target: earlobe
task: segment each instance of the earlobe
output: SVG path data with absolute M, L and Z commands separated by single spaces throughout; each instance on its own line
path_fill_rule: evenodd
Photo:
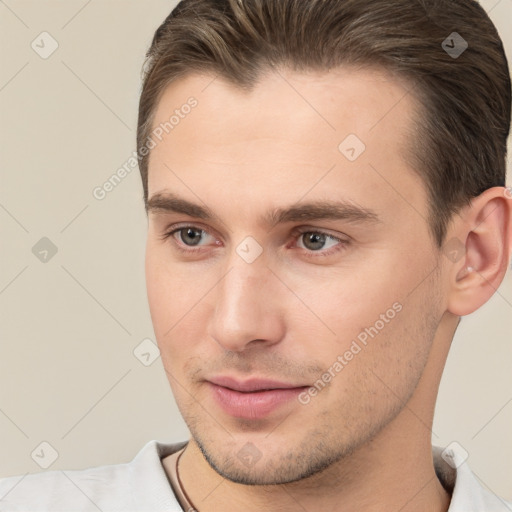
M 500 285 L 506 273 L 512 249 L 512 200 L 508 198 L 503 187 L 494 187 L 487 190 L 472 201 L 471 205 L 464 210 L 464 214 L 457 219 L 451 231 L 464 247 L 465 251 L 459 261 L 448 263 L 452 268 L 448 269 L 449 274 L 448 311 L 457 316 L 464 316 L 473 312 L 483 305 L 493 295 Z M 446 238 L 453 240 L 450 236 Z

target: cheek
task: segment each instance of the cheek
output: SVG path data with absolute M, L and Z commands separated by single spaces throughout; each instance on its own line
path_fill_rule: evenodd
M 148 240 L 146 248 L 145 265 L 145 272 L 147 296 L 151 317 L 157 340 L 160 340 L 160 333 L 162 329 L 162 324 L 169 303 L 170 295 L 169 283 L 166 278 L 162 255 L 157 250 L 152 243 Z
M 169 255 L 164 246 L 148 240 L 145 262 L 146 286 L 149 306 L 154 327 L 158 339 L 164 337 L 169 329 L 185 314 L 185 310 L 196 294 L 194 290 L 197 286 L 197 281 L 186 277 L 188 270 L 176 263 L 172 263 Z
M 297 337 L 307 345 L 309 354 L 320 358 L 326 371 L 339 375 L 333 387 L 339 389 L 350 383 L 360 390 L 365 389 L 371 397 L 376 391 L 387 393 L 384 385 L 372 374 L 371 370 L 398 386 L 404 395 L 421 373 L 425 364 L 433 334 L 432 327 L 435 315 L 430 297 L 425 292 L 432 284 L 425 277 L 430 266 L 427 261 L 417 261 L 406 266 L 398 261 L 397 251 L 389 251 L 380 259 L 375 257 L 362 259 L 357 268 L 331 270 L 329 277 L 327 272 L 292 277 L 287 281 L 301 299 L 316 315 L 308 314 L 308 318 L 323 330 L 320 337 L 303 336 L 296 330 Z M 367 398 L 360 394 L 360 399 L 366 402 Z M 396 368 L 396 373 L 392 374 L 391 368 Z
M 386 326 L 396 318 L 396 309 L 400 309 L 399 303 L 405 294 L 403 290 L 407 288 L 407 277 L 401 276 L 402 282 L 394 277 L 390 269 L 393 265 L 383 262 L 379 265 L 362 264 L 358 268 L 338 269 L 325 269 L 314 274 L 289 275 L 286 282 L 289 286 L 318 319 L 317 324 L 327 326 L 330 330 L 322 329 L 326 341 L 333 343 L 333 347 L 337 350 L 351 344 L 351 340 L 366 328 L 379 322 L 378 327 L 382 328 L 381 324 L 384 320 Z M 313 314 L 308 314 L 311 322 L 315 321 Z
M 355 327 L 344 339 L 343 344 L 351 361 L 347 363 L 345 375 L 346 382 L 350 382 L 350 387 L 354 402 L 382 412 L 386 410 L 395 410 L 408 400 L 414 391 L 427 363 L 440 318 L 436 300 L 432 288 L 433 284 L 428 279 L 412 293 L 410 288 L 406 286 L 388 293 L 383 292 L 373 297 L 377 305 L 367 309 L 373 312 L 370 316 L 360 306 L 353 313 L 366 320 Z M 350 354 L 357 351 L 356 355 Z
M 171 263 L 165 250 L 159 247 L 155 247 L 148 243 L 146 254 L 146 282 L 148 301 L 152 322 L 157 342 L 165 368 L 174 371 L 182 367 L 183 361 L 192 357 L 197 347 L 201 344 L 205 337 L 204 330 L 208 317 L 211 313 L 211 308 L 208 303 L 206 295 L 212 286 L 200 269 L 192 269 L 190 265 L 181 265 L 175 262 Z
M 346 329 L 346 335 L 331 353 L 330 358 L 323 358 L 325 365 L 325 372 L 331 374 L 329 387 L 324 391 L 319 391 L 316 404 L 318 416 L 328 418 L 328 422 L 334 422 L 341 425 L 338 435 L 352 437 L 358 433 L 376 431 L 394 417 L 408 401 L 416 388 L 425 368 L 435 330 L 432 320 L 433 316 L 428 304 L 424 303 L 422 307 L 407 301 L 388 323 L 372 316 L 362 329 Z M 356 331 L 365 337 L 352 335 Z

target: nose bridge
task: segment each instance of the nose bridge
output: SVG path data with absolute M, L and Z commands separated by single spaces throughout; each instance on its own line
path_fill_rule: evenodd
M 282 324 L 283 320 L 280 316 L 277 298 L 278 294 L 278 285 L 272 273 L 267 267 L 266 258 L 261 254 L 254 259 L 245 257 L 250 250 L 245 253 L 239 249 L 247 249 L 243 242 L 231 254 L 228 263 L 228 269 L 216 288 L 214 313 L 210 321 L 210 335 L 227 350 L 239 351 L 244 349 L 247 344 L 255 340 L 261 340 L 270 343 L 276 342 L 282 335 Z

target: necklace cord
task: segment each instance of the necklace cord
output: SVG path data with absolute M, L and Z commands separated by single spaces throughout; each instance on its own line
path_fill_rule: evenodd
M 179 455 L 176 460 L 176 475 L 178 484 L 181 491 L 188 503 L 185 505 L 193 507 L 191 511 L 189 508 L 186 512 L 199 512 L 199 511 L 192 502 L 191 500 L 185 491 L 180 478 L 179 473 L 179 461 L 181 457 L 184 452 L 184 448 Z

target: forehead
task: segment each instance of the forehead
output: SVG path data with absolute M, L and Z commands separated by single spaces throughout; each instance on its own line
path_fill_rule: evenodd
M 165 89 L 156 108 L 152 126 L 153 130 L 169 122 L 170 116 L 186 104 L 189 98 L 194 97 L 200 107 L 193 109 L 194 116 L 204 130 L 211 129 L 217 133 L 221 127 L 225 130 L 231 127 L 241 136 L 262 133 L 277 135 L 290 126 L 283 114 L 303 122 L 296 126 L 297 131 L 303 128 L 311 138 L 311 128 L 318 127 L 318 136 L 331 138 L 335 141 L 349 128 L 363 137 L 368 130 L 373 131 L 381 123 L 380 132 L 392 126 L 396 127 L 396 120 L 404 122 L 413 111 L 416 103 L 411 92 L 413 86 L 404 79 L 378 68 L 356 68 L 348 66 L 322 72 L 299 73 L 286 68 L 278 70 L 264 72 L 248 91 L 222 77 L 209 74 L 192 73 L 173 82 Z M 400 132 L 395 129 L 393 137 Z
M 149 196 L 165 189 L 181 190 L 189 200 L 200 194 L 222 207 L 238 206 L 240 211 L 248 211 L 250 196 L 264 198 L 260 203 L 276 206 L 285 199 L 294 202 L 306 194 L 326 199 L 337 190 L 350 200 L 361 205 L 370 200 L 378 210 L 386 201 L 395 203 L 404 193 L 411 202 L 425 203 L 423 186 L 404 158 L 417 106 L 408 84 L 381 70 L 341 68 L 321 73 L 299 73 L 284 69 L 263 75 L 251 91 L 244 91 L 219 77 L 196 74 L 189 75 L 169 85 L 158 103 L 153 122 L 153 133 L 160 128 L 160 139 L 155 137 L 156 146 L 151 151 L 149 163 Z M 242 190 L 245 194 L 245 203 L 236 200 Z M 188 104 L 196 104 L 193 108 L 183 107 Z

